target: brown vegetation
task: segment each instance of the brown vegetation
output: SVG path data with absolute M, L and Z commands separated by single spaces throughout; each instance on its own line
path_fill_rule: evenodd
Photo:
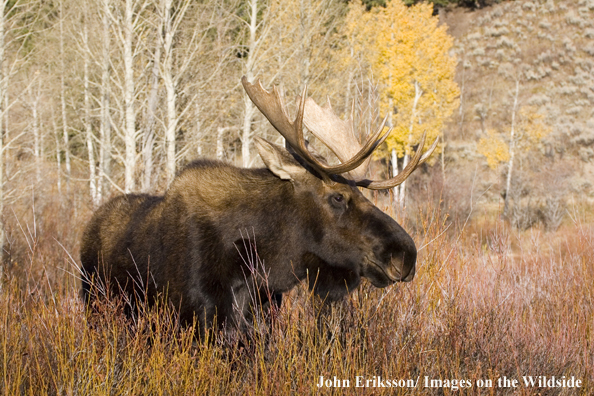
M 153 308 L 131 325 L 127 321 L 117 300 L 106 301 L 101 311 L 88 319 L 78 295 L 79 283 L 72 257 L 77 257 L 82 224 L 91 216 L 88 204 L 69 205 L 75 194 L 64 199 L 50 189 L 43 191 L 43 199 L 22 199 L 7 220 L 11 257 L 0 288 L 0 374 L 0 387 L 5 394 L 238 394 L 318 394 L 318 376 L 353 379 L 358 376 L 421 380 L 419 388 L 386 391 L 380 388 L 323 389 L 320 394 L 453 394 L 452 390 L 422 388 L 423 377 L 447 379 L 494 379 L 504 376 L 520 379 L 523 375 L 574 376 L 584 381 L 581 389 L 489 388 L 464 390 L 464 394 L 591 394 L 594 386 L 594 363 L 592 326 L 594 315 L 594 230 L 585 216 L 587 208 L 572 208 L 572 221 L 549 234 L 537 228 L 521 233 L 481 211 L 467 224 L 448 221 L 445 212 L 433 204 L 419 205 L 414 223 L 404 222 L 407 228 L 417 230 L 413 236 L 419 247 L 418 273 L 413 283 L 377 290 L 366 284 L 333 309 L 330 319 L 331 338 L 320 337 L 316 324 L 317 313 L 305 286 L 296 288 L 283 303 L 270 328 L 255 323 L 251 338 L 244 338 L 245 349 L 232 348 L 233 338 L 248 336 L 214 334 L 215 343 L 195 343 L 190 330 L 175 327 L 175 315 L 162 307 Z

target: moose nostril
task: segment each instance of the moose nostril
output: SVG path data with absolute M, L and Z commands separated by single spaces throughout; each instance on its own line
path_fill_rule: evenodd
M 416 260 L 416 254 L 405 254 L 400 257 L 393 257 L 391 261 L 391 267 L 389 271 L 389 275 L 393 278 L 394 281 L 399 281 L 408 282 L 413 280 L 415 274 Z
M 412 268 L 410 270 L 402 280 L 404 282 L 409 282 L 413 280 L 415 275 L 416 270 L 416 266 L 413 264 Z

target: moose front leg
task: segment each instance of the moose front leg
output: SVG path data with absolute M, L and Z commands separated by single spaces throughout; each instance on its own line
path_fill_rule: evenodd
M 345 339 L 344 335 L 345 331 L 345 319 L 349 311 L 349 303 L 347 297 L 337 301 L 323 301 L 320 297 L 314 296 L 312 300 L 316 316 L 317 330 L 317 340 L 320 342 L 325 342 L 329 343 L 325 352 L 326 354 L 335 342 L 340 342 L 344 347 Z

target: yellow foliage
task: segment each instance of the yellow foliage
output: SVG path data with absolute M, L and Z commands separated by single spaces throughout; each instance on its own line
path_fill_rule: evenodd
M 381 111 L 390 113 L 394 130 L 387 140 L 387 150 L 395 149 L 400 157 L 413 145 L 417 144 L 423 132 L 427 132 L 428 141 L 432 142 L 440 135 L 444 123 L 458 105 L 459 88 L 454 81 L 456 58 L 449 54 L 453 44 L 453 38 L 447 34 L 445 26 L 438 26 L 438 18 L 432 15 L 433 7 L 428 4 L 419 4 L 409 7 L 405 6 L 401 0 L 388 1 L 386 7 L 376 7 L 372 12 L 365 12 L 364 6 L 358 0 L 351 3 L 346 21 L 346 31 L 352 51 L 364 57 L 374 77 L 380 83 Z M 423 92 L 414 110 L 415 82 Z
M 520 124 L 519 127 L 520 135 L 518 138 L 518 145 L 525 150 L 533 148 L 553 130 L 546 122 L 545 115 L 537 112 L 537 108 L 532 106 L 528 106 L 521 109 L 519 113 Z
M 501 138 L 494 130 L 490 130 L 487 137 L 479 140 L 478 152 L 486 157 L 488 165 L 491 169 L 496 169 L 500 163 L 509 161 L 510 157 L 509 148 L 508 144 L 504 141 Z
M 514 140 L 514 144 L 519 150 L 526 151 L 536 148 L 543 138 L 547 136 L 551 131 L 551 127 L 546 124 L 545 116 L 537 112 L 537 109 L 531 106 L 527 106 L 520 109 L 518 116 L 518 123 L 516 127 L 517 131 Z M 503 139 L 504 133 L 498 133 L 493 130 L 489 130 L 487 138 L 480 138 L 478 150 L 480 154 L 484 155 L 490 168 L 495 169 L 500 163 L 509 161 L 510 157 L 510 149 L 508 144 Z
M 360 0 L 355 0 L 350 4 L 348 13 L 345 20 L 344 29 L 349 55 L 354 56 L 357 54 L 365 54 L 365 58 L 369 58 L 371 55 L 369 54 L 370 48 L 366 45 L 372 35 L 370 20 L 371 20 L 371 14 L 365 11 L 365 7 Z
M 301 89 L 306 85 L 310 88 L 309 94 L 319 100 L 332 92 L 328 85 L 326 77 L 331 63 L 335 44 L 339 39 L 339 34 L 334 34 L 340 13 L 343 7 L 337 0 L 320 1 L 314 0 L 271 0 L 260 4 L 262 9 L 258 16 L 259 29 L 255 38 L 258 42 L 252 53 L 254 61 L 253 68 L 265 84 L 274 85 L 281 84 L 288 89 L 295 89 L 286 93 L 288 98 L 301 93 Z M 290 108 L 293 103 L 286 103 Z

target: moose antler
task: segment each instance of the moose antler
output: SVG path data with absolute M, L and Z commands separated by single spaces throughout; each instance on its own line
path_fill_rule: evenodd
M 391 129 L 380 138 L 386 121 L 386 116 L 377 131 L 368 138 L 365 144 L 361 145 L 354 135 L 352 117 L 347 121 L 341 120 L 333 111 L 329 103 L 326 107 L 320 107 L 310 98 L 306 98 L 307 87 L 299 99 L 297 116 L 294 121 L 290 121 L 286 109 L 283 98 L 276 86 L 271 92 L 264 89 L 259 79 L 255 84 L 249 83 L 244 75 L 241 82 L 249 97 L 275 128 L 287 141 L 297 154 L 319 171 L 328 175 L 345 173 L 353 171 L 354 181 L 359 186 L 371 189 L 386 189 L 391 188 L 403 182 L 417 166 L 429 157 L 437 145 L 437 140 L 429 150 L 421 158 L 421 153 L 425 140 L 425 135 L 423 135 L 422 142 L 416 154 L 408 165 L 398 176 L 384 181 L 374 181 L 363 179 L 367 166 L 358 169 L 378 146 L 383 143 L 391 131 Z M 307 149 L 302 130 L 304 122 L 308 129 L 326 145 L 337 156 L 341 163 L 337 165 L 329 165 L 319 160 Z
M 341 120 L 333 111 L 329 100 L 326 106 L 320 108 L 311 97 L 306 100 L 305 112 L 303 121 L 310 132 L 323 142 L 342 162 L 353 156 L 353 153 L 363 151 L 359 142 L 354 133 L 353 118 L 352 113 L 348 121 Z M 424 133 L 416 153 L 409 163 L 397 176 L 381 181 L 376 181 L 365 179 L 365 174 L 368 166 L 361 166 L 350 173 L 357 185 L 370 189 L 379 190 L 392 188 L 404 182 L 417 167 L 429 158 L 437 146 L 438 140 L 437 138 L 430 148 L 421 156 L 426 138 L 426 133 Z M 376 139 L 384 128 L 387 119 L 386 115 L 380 126 L 367 143 Z M 392 129 L 391 127 L 388 132 L 373 146 L 373 150 L 386 139 Z
M 309 151 L 306 146 L 302 131 L 304 113 L 306 101 L 306 87 L 304 90 L 299 103 L 299 109 L 296 117 L 293 122 L 290 121 L 285 107 L 283 98 L 276 86 L 271 93 L 263 88 L 259 80 L 254 84 L 248 82 L 245 76 L 242 79 L 242 83 L 248 95 L 252 101 L 260 110 L 277 130 L 287 141 L 299 156 L 300 156 L 318 170 L 329 175 L 345 173 L 357 168 L 373 151 L 383 140 L 376 140 L 381 130 L 369 139 L 367 143 L 353 156 L 341 164 L 335 165 L 328 165 L 315 158 Z

